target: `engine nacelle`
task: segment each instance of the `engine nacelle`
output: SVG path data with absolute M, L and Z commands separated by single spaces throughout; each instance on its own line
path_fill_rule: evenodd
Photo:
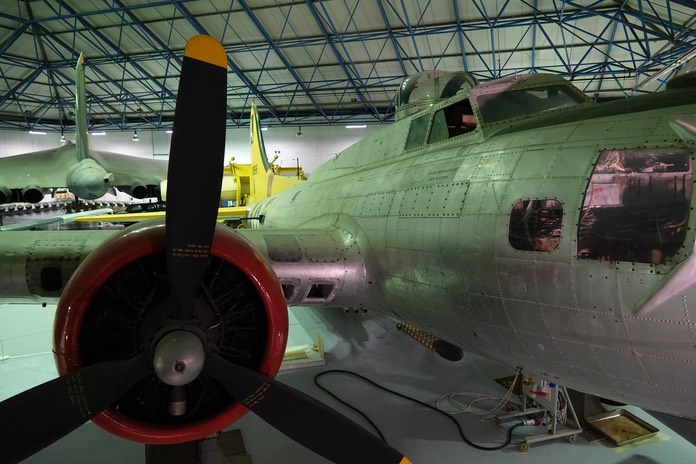
M 67 284 L 58 306 L 54 331 L 54 350 L 58 370 L 62 375 L 88 365 L 119 359 L 128 359 L 149 349 L 168 318 L 169 283 L 167 279 L 164 220 L 144 222 L 123 230 L 107 240 L 83 262 Z M 277 277 L 263 257 L 246 241 L 226 226 L 217 225 L 211 251 L 211 261 L 204 279 L 205 290 L 196 303 L 197 323 L 208 347 L 227 360 L 270 376 L 277 374 L 284 355 L 288 324 L 286 303 Z M 243 415 L 248 410 L 229 395 L 217 381 L 203 374 L 185 387 L 189 408 L 184 415 L 172 416 L 166 411 L 171 388 L 159 380 L 153 371 L 152 375 L 137 384 L 113 405 L 93 418 L 93 422 L 110 432 L 127 439 L 150 444 L 172 444 L 200 439 L 223 429 Z
M 75 194 L 79 198 L 91 200 L 98 198 L 104 195 L 111 186 L 113 179 L 113 174 L 109 173 L 100 165 L 95 161 L 91 159 L 84 159 L 69 169 L 66 180 L 66 184 L 69 190 Z
M 35 185 L 27 185 L 22 191 L 23 201 L 34 204 L 40 202 L 44 197 L 44 193 L 43 189 L 39 186 Z
M 0 204 L 8 203 L 12 201 L 13 197 L 12 192 L 10 189 L 5 186 L 0 186 Z
M 149 189 L 146 185 L 139 181 L 134 181 L 131 185 L 127 186 L 122 186 L 120 187 L 124 192 L 137 199 L 143 199 L 149 196 Z

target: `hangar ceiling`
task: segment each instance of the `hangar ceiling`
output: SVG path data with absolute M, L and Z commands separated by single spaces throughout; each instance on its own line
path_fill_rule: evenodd
M 696 0 L 601 0 L 597 1 L 523 0 L 166 0 L 4 0 L 0 20 L 0 128 L 57 130 L 73 128 L 74 66 L 81 51 L 86 57 L 87 100 L 91 129 L 170 129 L 183 51 L 187 39 L 200 32 L 220 39 L 228 53 L 228 127 L 247 125 L 250 101 L 255 98 L 265 125 L 298 125 L 390 122 L 393 117 L 393 96 L 404 76 L 430 69 L 470 71 L 481 81 L 519 73 L 550 72 L 565 76 L 596 100 L 658 90 L 684 60 L 696 54 Z

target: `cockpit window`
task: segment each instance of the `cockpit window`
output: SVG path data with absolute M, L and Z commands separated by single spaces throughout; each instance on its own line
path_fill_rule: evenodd
M 434 116 L 428 143 L 433 143 L 473 131 L 476 127 L 477 123 L 468 99 L 464 99 L 446 107 L 436 112 Z
M 658 264 L 664 263 L 674 256 L 685 241 L 689 214 L 693 174 L 690 154 L 684 150 L 662 149 L 637 149 L 633 150 L 608 150 L 601 153 L 596 164 L 586 190 L 579 224 L 577 257 L 613 261 L 625 261 Z
M 495 93 L 476 95 L 476 101 L 484 123 L 493 123 L 508 119 L 537 114 L 553 109 L 574 106 L 586 101 L 566 85 L 552 85 L 550 86 L 525 89 L 511 90 Z
M 409 133 L 406 141 L 405 150 L 407 150 L 424 145 L 430 118 L 430 114 L 426 114 L 412 120 L 409 129 Z

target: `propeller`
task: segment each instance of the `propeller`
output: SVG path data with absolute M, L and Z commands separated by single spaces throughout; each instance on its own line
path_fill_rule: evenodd
M 0 450 L 0 463 L 5 464 L 16 463 L 37 452 L 64 436 L 92 418 L 114 402 L 140 380 L 153 372 L 146 355 L 142 354 L 126 361 L 113 361 L 88 366 L 25 391 L 0 403 L 0 435 L 4 443 Z
M 403 454 L 391 447 L 359 425 L 317 400 L 276 380 L 259 373 L 230 363 L 213 352 L 207 359 L 204 372 L 220 381 L 234 397 L 262 419 L 287 436 L 307 448 L 337 464 L 371 463 L 378 464 L 409 464 L 410 462 Z
M 163 382 L 173 387 L 179 403 L 185 393 L 181 388 L 202 374 L 217 380 L 238 401 L 290 438 L 335 463 L 367 462 L 384 464 L 411 463 L 405 457 L 369 432 L 322 403 L 261 373 L 228 362 L 206 343 L 197 320 L 197 305 L 205 304 L 201 292 L 213 240 L 222 179 L 226 110 L 226 54 L 223 47 L 209 36 L 196 36 L 189 41 L 185 51 L 177 99 L 168 175 L 168 209 L 166 219 L 166 248 L 167 270 L 171 293 L 168 304 L 170 318 L 153 345 L 142 347 L 140 354 L 129 360 L 104 362 L 85 367 L 24 392 L 0 403 L 0 435 L 9 446 L 0 446 L 0 464 L 15 463 L 49 445 L 106 409 L 142 379 L 154 373 Z M 194 199 L 189 194 L 192 186 L 198 194 Z
M 209 262 L 210 250 L 215 228 L 221 190 L 226 124 L 226 76 L 227 56 L 221 45 L 209 36 L 196 36 L 189 41 L 184 58 L 184 64 L 192 72 L 182 73 L 179 85 L 168 168 L 167 187 L 168 202 L 166 220 L 167 264 L 172 291 L 172 318 L 180 321 L 193 319 L 194 315 L 194 301 Z M 190 194 L 190 186 L 195 186 L 196 196 Z M 207 60 L 191 59 L 190 55 Z

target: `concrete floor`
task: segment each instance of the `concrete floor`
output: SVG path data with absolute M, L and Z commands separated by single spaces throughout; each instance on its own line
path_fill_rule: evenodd
M 289 346 L 313 343 L 319 334 L 326 345 L 326 366 L 283 371 L 279 375 L 280 380 L 317 398 L 366 426 L 361 418 L 320 390 L 312 383 L 316 373 L 329 369 L 344 369 L 359 373 L 380 384 L 432 404 L 442 394 L 454 391 L 469 391 L 501 395 L 505 392 L 493 379 L 513 374 L 510 368 L 469 355 L 457 363 L 445 361 L 397 329 L 394 321 L 377 313 L 346 314 L 338 310 L 292 308 Z M 368 414 L 380 427 L 391 445 L 401 451 L 415 463 L 433 464 L 458 462 L 493 463 L 585 462 L 615 464 L 675 464 L 696 462 L 696 448 L 642 410 L 628 409 L 661 430 L 657 436 L 635 445 L 616 447 L 605 441 L 589 443 L 582 436 L 572 445 L 562 438 L 535 445 L 527 452 L 520 451 L 519 445 L 523 437 L 541 433 L 538 427 L 517 428 L 510 446 L 500 451 L 482 451 L 474 449 L 463 442 L 451 422 L 424 408 L 394 397 L 352 378 L 333 376 L 322 379 L 334 392 Z M 0 305 L 0 358 L 8 357 L 0 363 L 0 400 L 55 376 L 50 344 L 54 307 L 34 305 Z M 115 437 L 89 423 L 24 462 L 29 464 L 64 463 L 69 462 L 73 464 L 144 463 L 144 446 Z M 317 464 L 328 462 L 283 436 L 252 414 L 248 414 L 229 428 L 240 429 L 252 463 Z M 470 415 L 457 415 L 458 419 L 469 439 L 482 445 L 491 446 L 504 442 L 505 433 L 494 425 L 492 419 Z

